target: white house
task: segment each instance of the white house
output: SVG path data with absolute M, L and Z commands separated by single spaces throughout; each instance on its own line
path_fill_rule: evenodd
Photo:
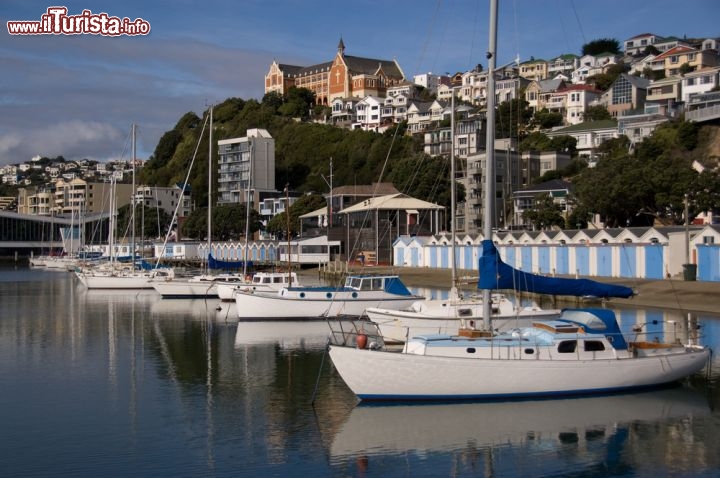
M 569 85 L 561 91 L 566 97 L 565 104 L 565 123 L 569 125 L 574 125 L 583 122 L 587 107 L 595 101 L 600 98 L 602 93 L 590 85 Z
M 705 94 L 714 88 L 720 86 L 720 66 L 713 68 L 705 68 L 694 72 L 686 73 L 682 78 L 681 99 L 686 105 L 690 100 L 691 95 Z
M 663 40 L 663 38 L 651 33 L 642 33 L 624 41 L 624 51 L 626 56 L 632 56 L 643 53 L 647 47 Z
M 381 124 L 381 110 L 384 99 L 376 96 L 367 96 L 357 103 L 355 108 L 356 116 L 356 121 L 353 125 L 353 129 L 362 129 L 366 131 L 379 131 Z

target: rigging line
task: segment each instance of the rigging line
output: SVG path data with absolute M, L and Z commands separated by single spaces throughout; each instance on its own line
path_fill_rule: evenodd
M 583 39 L 583 44 L 587 43 L 580 19 L 578 15 L 577 11 L 575 7 L 574 0 L 570 0 L 570 3 L 581 33 L 581 35 Z
M 201 130 L 195 150 L 183 184 L 182 193 L 184 194 L 185 191 L 189 182 L 190 174 L 196 158 L 204 132 L 208 123 L 209 115 L 205 117 L 202 130 Z M 162 258 L 171 233 L 173 224 L 177 221 L 177 216 L 180 206 L 183 202 L 181 199 L 176 206 L 162 246 L 161 252 L 158 256 L 155 267 L 158 267 Z M 179 239 L 177 236 L 175 240 Z M 179 227 L 177 231 L 179 233 Z
M 520 56 L 519 50 L 520 48 L 518 21 L 517 13 L 518 11 L 517 4 L 515 0 L 513 0 L 513 11 L 514 31 L 515 41 L 516 55 L 515 60 L 519 70 Z
M 475 41 L 477 36 L 478 26 L 478 20 L 480 8 L 479 7 L 479 2 L 476 3 L 477 6 L 473 22 L 473 31 L 471 36 L 469 56 L 468 59 L 468 65 L 469 69 L 472 66 L 475 47 Z
M 443 0 L 437 0 L 434 12 L 432 16 L 433 21 L 431 23 L 426 36 L 425 41 L 421 50 L 420 56 L 417 61 L 416 71 L 420 71 L 421 64 L 426 55 L 427 50 L 432 36 L 432 32 L 434 25 L 434 19 L 437 19 L 440 9 Z
M 566 44 L 566 49 L 567 53 L 572 51 L 572 47 L 570 44 L 568 37 L 568 33 L 563 21 L 563 17 L 562 15 L 558 15 L 557 17 L 560 23 L 561 27 L 561 32 L 562 30 L 564 40 Z M 561 11 L 561 6 L 560 8 L 559 1 L 561 0 L 557 0 L 558 2 L 558 11 Z
M 452 12 L 452 8 L 453 4 L 451 1 L 451 6 L 450 10 L 443 20 L 445 20 L 442 26 L 442 30 L 439 37 L 440 39 L 438 42 L 438 47 L 435 52 L 435 57 L 431 65 L 432 66 L 436 65 L 441 54 L 445 54 L 446 50 L 442 45 L 443 45 L 447 30 L 450 15 Z

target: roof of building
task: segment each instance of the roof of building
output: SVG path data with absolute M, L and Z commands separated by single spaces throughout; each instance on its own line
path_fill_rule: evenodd
M 587 131 L 605 129 L 613 129 L 617 128 L 617 121 L 614 119 L 605 119 L 607 120 L 602 120 L 585 122 L 563 128 L 558 129 L 551 132 L 552 135 L 575 132 Z
M 339 211 L 340 213 L 345 214 L 356 212 L 382 210 L 433 210 L 444 209 L 444 206 L 432 203 L 411 197 L 401 193 L 397 193 L 388 195 L 370 198 Z
M 397 194 L 399 192 L 392 183 L 373 183 L 370 185 L 351 185 L 335 187 L 327 196 L 331 195 L 334 196 L 359 196 L 368 197 L 392 194 Z
M 363 74 L 372 75 L 376 74 L 377 70 L 381 68 L 385 73 L 388 76 L 396 78 L 404 78 L 404 74 L 399 68 L 396 62 L 391 60 L 388 60 L 365 58 L 345 55 L 343 58 L 349 70 L 353 74 Z
M 552 179 L 554 180 L 547 181 L 529 186 L 521 190 L 515 192 L 514 195 L 521 195 L 525 196 L 531 193 L 537 194 L 538 193 L 554 191 L 566 191 L 571 189 L 573 185 L 569 182 L 561 179 Z

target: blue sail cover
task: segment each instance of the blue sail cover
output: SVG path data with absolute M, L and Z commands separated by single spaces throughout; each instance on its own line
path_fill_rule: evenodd
M 208 268 L 216 270 L 235 270 L 242 269 L 245 261 L 230 261 L 218 260 L 213 257 L 212 254 L 209 254 L 208 259 Z M 253 264 L 252 261 L 248 261 L 248 268 L 252 268 Z
M 630 297 L 635 294 L 632 289 L 625 286 L 601 283 L 593 280 L 549 277 L 525 272 L 515 269 L 501 260 L 496 248 L 491 240 L 482 240 L 482 255 L 479 260 L 479 276 L 478 289 L 504 289 L 554 295 L 579 296 L 589 296 L 601 298 L 617 297 L 624 298 Z

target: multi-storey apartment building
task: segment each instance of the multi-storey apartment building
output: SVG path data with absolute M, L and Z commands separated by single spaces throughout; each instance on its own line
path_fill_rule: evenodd
M 275 141 L 266 129 L 248 129 L 246 137 L 226 139 L 218 141 L 219 154 L 218 163 L 218 204 L 245 203 L 249 201 L 257 209 L 263 192 L 275 192 Z M 251 192 L 252 197 L 248 198 L 248 188 Z

